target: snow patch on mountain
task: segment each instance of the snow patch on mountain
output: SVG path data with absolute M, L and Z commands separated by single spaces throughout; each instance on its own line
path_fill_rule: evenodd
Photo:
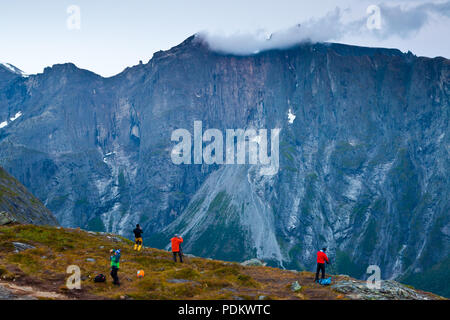
M 0 122 L 0 129 L 5 127 L 9 125 L 12 122 L 16 120 L 20 117 L 22 116 L 22 112 L 20 111 L 18 111 L 12 118 L 11 116 L 8 123 L 8 120 L 6 120 L 2 122 Z
M 293 123 L 296 117 L 296 115 L 292 113 L 291 109 L 289 109 L 288 112 L 288 121 L 290 124 L 294 124 Z
M 10 121 L 14 121 L 20 117 L 22 116 L 22 112 L 20 111 L 18 112 L 14 115 L 14 116 L 10 118 Z
M 23 77 L 28 77 L 28 75 L 18 68 L 13 65 L 9 63 L 4 63 L 0 62 L 0 67 L 2 67 L 7 70 L 15 74 L 17 74 Z

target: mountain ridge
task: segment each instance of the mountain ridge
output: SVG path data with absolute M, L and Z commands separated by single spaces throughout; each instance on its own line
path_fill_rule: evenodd
M 286 48 L 278 49 L 277 48 L 264 50 L 253 54 L 241 54 L 223 53 L 209 48 L 207 41 L 201 38 L 200 34 L 194 34 L 183 41 L 179 44 L 172 47 L 166 50 L 161 50 L 154 52 L 152 56 L 147 63 L 140 63 L 131 66 L 127 66 L 121 71 L 113 75 L 105 77 L 93 71 L 76 66 L 73 62 L 65 62 L 57 63 L 51 66 L 44 67 L 43 73 L 27 74 L 27 76 L 32 76 L 44 73 L 46 69 L 50 70 L 55 67 L 59 67 L 67 65 L 74 66 L 79 70 L 84 70 L 94 74 L 104 79 L 110 79 L 121 75 L 134 68 L 147 65 L 155 58 L 164 57 L 166 52 L 168 53 L 178 48 L 181 48 L 187 45 L 192 45 L 193 42 L 199 44 L 217 54 L 226 56 L 243 57 L 254 56 L 273 51 L 279 51 L 294 50 L 299 47 L 304 46 L 312 46 L 316 45 L 321 46 L 325 46 L 337 48 L 337 52 L 344 54 L 352 48 L 362 52 L 374 54 L 375 53 L 390 53 L 394 56 L 400 56 L 404 55 L 422 59 L 445 59 L 450 59 L 442 56 L 428 57 L 430 56 L 418 56 L 411 52 L 412 51 L 404 52 L 395 48 L 373 47 L 362 46 L 336 42 L 314 42 L 304 41 Z M 3 63 L 3 65 L 9 65 L 14 68 L 21 72 L 16 74 L 24 74 L 23 71 L 9 63 Z M 5 67 L 7 69 L 12 72 L 11 68 Z

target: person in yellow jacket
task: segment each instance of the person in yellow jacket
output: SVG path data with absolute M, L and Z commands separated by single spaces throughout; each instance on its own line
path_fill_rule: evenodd
M 137 224 L 135 229 L 133 230 L 135 237 L 135 241 L 134 250 L 140 251 L 143 245 L 143 241 L 142 236 L 143 231 L 139 224 Z

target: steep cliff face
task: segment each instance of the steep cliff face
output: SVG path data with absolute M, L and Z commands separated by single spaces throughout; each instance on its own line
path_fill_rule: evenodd
M 393 278 L 426 270 L 448 258 L 450 240 L 449 195 L 449 60 L 442 58 L 430 59 L 402 53 L 397 50 L 356 47 L 336 44 L 304 44 L 288 50 L 278 50 L 242 57 L 214 53 L 197 38 L 192 37 L 168 51 L 156 53 L 149 63 L 128 68 L 115 77 L 105 79 L 69 64 L 52 66 L 41 74 L 0 81 L 0 122 L 20 112 L 21 116 L 0 129 L 0 164 L 27 186 L 54 212 L 62 225 L 129 234 L 133 224 L 141 222 L 155 245 L 165 248 L 169 236 L 176 232 L 185 235 L 185 250 L 200 255 L 232 260 L 257 257 L 287 268 L 312 268 L 316 248 L 327 246 L 338 271 L 364 278 L 367 265 L 380 265 L 383 278 Z M 171 162 L 172 130 L 183 128 L 193 132 L 193 123 L 202 120 L 203 129 L 280 128 L 280 169 L 276 175 L 262 175 L 260 165 L 176 165 Z
M 15 222 L 39 225 L 57 225 L 57 222 L 51 213 L 38 199 L 28 192 L 22 184 L 5 172 L 5 170 L 0 167 L 0 224 L 7 224 L 11 222 Z

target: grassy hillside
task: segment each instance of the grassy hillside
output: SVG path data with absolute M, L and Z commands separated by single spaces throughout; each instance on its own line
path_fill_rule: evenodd
M 284 298 L 293 299 L 317 297 L 332 299 L 339 295 L 312 283 L 312 277 L 309 281 L 312 288 L 305 287 L 302 293 L 293 293 L 289 287 L 291 282 L 299 279 L 299 274 L 266 267 L 245 267 L 233 263 L 186 257 L 186 262 L 182 264 L 174 264 L 170 252 L 147 248 L 138 253 L 132 250 L 132 241 L 113 235 L 98 235 L 74 229 L 67 229 L 26 225 L 15 225 L 0 227 L 0 270 L 3 280 L 11 280 L 15 277 L 15 283 L 20 283 L 67 295 L 69 297 L 94 299 L 126 297 L 136 299 L 256 299 L 263 294 L 268 298 Z M 121 268 L 119 274 L 121 281 L 121 287 L 113 287 L 109 273 L 109 251 L 113 248 L 122 248 Z M 69 291 L 65 287 L 65 280 L 69 275 L 65 273 L 67 266 L 72 264 L 80 266 L 83 278 L 82 289 Z M 14 253 L 13 241 L 31 244 L 37 248 Z M 98 272 L 108 276 L 107 283 L 97 284 L 91 280 Z M 139 268 L 145 270 L 146 276 L 142 279 L 136 279 L 136 272 Z M 312 274 L 305 274 L 300 276 L 306 280 Z M 95 262 L 89 262 L 85 259 L 95 259 Z M 308 293 L 315 286 L 314 293 Z
M 11 218 L 16 221 L 23 223 L 41 224 L 48 225 L 57 225 L 58 223 L 50 211 L 43 205 L 41 201 L 29 192 L 20 182 L 10 175 L 2 168 L 0 166 L 0 220 L 2 220 L 6 217 Z
M 348 299 L 345 294 L 337 292 L 332 288 L 313 283 L 313 274 L 309 272 L 296 272 L 267 267 L 245 267 L 240 264 L 186 256 L 185 264 L 177 264 L 172 261 L 171 253 L 162 250 L 147 248 L 140 252 L 133 251 L 131 241 L 116 235 L 88 232 L 77 229 L 66 229 L 55 227 L 14 224 L 0 227 L 0 285 L 16 292 L 27 294 L 37 298 L 70 299 Z M 121 287 L 113 286 L 109 272 L 109 251 L 113 248 L 122 250 L 121 266 L 119 274 Z M 65 271 L 69 265 L 79 265 L 82 276 L 82 286 L 80 290 L 68 290 L 65 285 L 68 275 Z M 93 279 L 98 272 L 107 275 L 107 283 L 94 283 Z M 18 252 L 12 242 L 18 242 L 36 247 Z M 137 279 L 135 272 L 142 268 L 145 272 L 144 279 Z M 298 291 L 291 290 L 291 284 L 296 281 L 302 286 Z M 344 276 L 333 277 L 335 282 L 349 278 Z M 427 295 L 432 298 L 436 296 Z

